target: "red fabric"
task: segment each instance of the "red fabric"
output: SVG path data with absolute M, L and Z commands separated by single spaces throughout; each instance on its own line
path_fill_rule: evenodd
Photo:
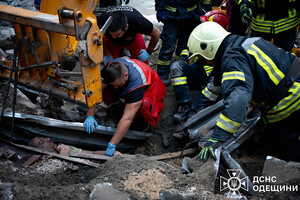
M 143 118 L 153 126 L 156 127 L 160 117 L 162 111 L 164 107 L 164 102 L 166 91 L 166 87 L 157 74 L 153 69 L 144 63 L 138 60 L 134 59 L 129 59 L 136 63 L 142 69 L 147 81 L 147 86 L 148 84 L 147 90 L 146 90 L 142 101 L 142 105 L 139 110 L 143 116 Z
M 139 55 L 140 50 L 145 49 L 147 49 L 145 43 L 144 39 L 141 33 L 139 33 L 134 37 L 133 42 L 128 45 L 122 46 L 118 46 L 113 43 L 113 41 L 109 40 L 105 35 L 104 38 L 104 43 L 113 57 L 115 59 L 119 57 L 120 50 L 123 48 L 125 48 L 130 51 L 131 55 L 131 58 L 136 59 Z M 146 60 L 145 63 L 148 64 L 148 60 Z

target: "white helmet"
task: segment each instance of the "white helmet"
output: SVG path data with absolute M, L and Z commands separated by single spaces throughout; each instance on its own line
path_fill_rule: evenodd
M 230 34 L 230 33 L 225 30 L 222 26 L 215 22 L 207 21 L 209 22 L 204 22 L 197 26 L 192 32 L 189 38 L 187 46 L 188 46 L 189 50 L 193 54 L 190 58 L 195 56 L 200 55 L 203 57 L 208 60 L 213 60 L 220 45 L 223 40 L 226 36 Z

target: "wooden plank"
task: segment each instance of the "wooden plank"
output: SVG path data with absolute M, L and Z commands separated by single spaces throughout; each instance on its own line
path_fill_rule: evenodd
M 4 156 L 5 151 L 2 146 L 0 149 L 0 158 L 1 160 Z
M 15 155 L 17 153 L 11 150 L 6 150 L 4 154 L 4 156 L 8 159 L 9 159 Z
M 39 160 L 41 156 L 39 155 L 35 155 L 31 156 L 21 164 L 26 167 L 27 167 L 31 165 Z
M 176 158 L 181 156 L 185 156 L 193 154 L 198 153 L 198 148 L 189 148 L 191 149 L 187 149 L 183 151 L 183 154 L 182 151 L 170 153 L 166 153 L 161 155 L 150 157 L 150 159 L 155 160 L 164 160 L 169 159 Z M 181 154 L 182 152 L 182 155 Z
M 65 156 L 63 156 L 59 154 L 50 152 L 36 148 L 23 145 L 16 144 L 0 138 L 0 140 L 4 141 L 14 146 L 25 149 L 36 152 L 44 154 L 54 156 L 52 157 L 60 158 L 65 160 L 82 164 L 94 167 L 99 167 L 99 165 L 95 163 L 91 162 L 87 160 L 79 159 L 81 158 L 76 158 Z
M 83 153 L 75 152 L 70 151 L 70 156 L 73 157 L 85 158 L 89 159 L 102 160 L 106 160 L 104 161 L 111 159 L 112 157 L 102 155 L 96 154 Z

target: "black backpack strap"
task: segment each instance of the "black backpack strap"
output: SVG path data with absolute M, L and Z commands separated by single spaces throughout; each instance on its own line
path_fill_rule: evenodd
M 267 104 L 268 108 L 272 108 L 280 102 L 283 98 L 287 96 L 288 91 L 295 81 L 296 81 L 300 74 L 300 59 L 296 57 L 291 65 L 289 70 L 287 74 L 285 76 L 273 90 L 270 95 L 269 100 Z

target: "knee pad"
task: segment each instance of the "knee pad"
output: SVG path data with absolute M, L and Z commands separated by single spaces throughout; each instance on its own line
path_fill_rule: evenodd
M 170 67 L 170 74 L 171 78 L 179 77 L 184 76 L 185 76 L 184 72 L 183 71 L 183 66 L 186 64 L 179 61 L 176 61 L 172 63 Z

